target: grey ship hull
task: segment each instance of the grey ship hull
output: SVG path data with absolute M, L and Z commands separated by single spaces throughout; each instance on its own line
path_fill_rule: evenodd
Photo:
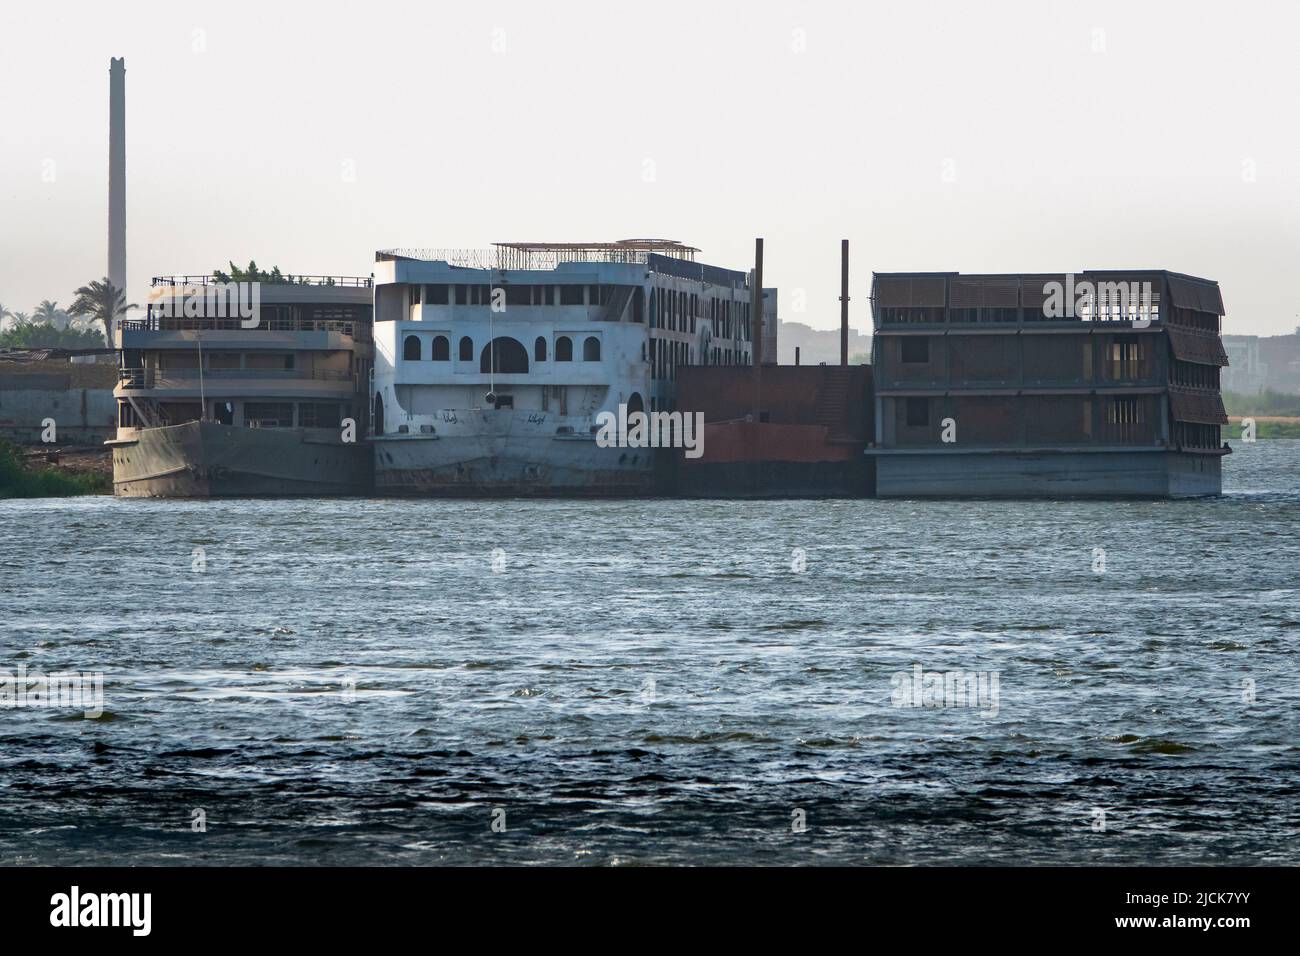
M 328 430 L 304 429 L 256 429 L 194 421 L 185 424 L 140 430 L 135 437 L 107 442 L 113 449 L 115 495 L 126 497 L 226 497 L 365 494 L 371 489 L 371 449 L 364 443 L 342 443 Z
M 376 488 L 380 493 L 398 495 L 457 496 L 588 497 L 644 496 L 654 494 L 657 486 L 652 451 L 597 447 L 595 440 L 530 435 L 438 437 L 388 435 L 374 440 Z

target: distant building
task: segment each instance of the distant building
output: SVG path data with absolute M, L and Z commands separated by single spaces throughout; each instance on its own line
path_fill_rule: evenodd
M 1223 304 L 1216 282 L 1164 271 L 964 276 L 957 273 L 876 274 L 873 287 L 876 441 L 877 491 L 880 496 L 1157 496 L 1219 493 L 1221 486 L 1221 427 L 1227 421 L 1219 390 L 1221 369 L 1228 361 L 1219 337 Z
M 840 328 L 815 329 L 802 322 L 780 321 L 780 365 L 795 365 L 796 354 L 795 349 L 799 349 L 799 363 L 803 365 L 816 365 L 822 363 L 838 365 L 840 358 Z M 871 336 L 849 328 L 849 355 L 851 364 L 862 364 L 869 361 L 871 348 Z
M 1263 386 L 1267 389 L 1290 394 L 1300 393 L 1300 329 L 1294 334 L 1260 338 L 1259 353 L 1264 366 Z
M 1229 366 L 1222 371 L 1221 383 L 1223 390 L 1233 392 L 1248 394 L 1254 394 L 1266 388 L 1267 366 L 1261 359 L 1261 341 L 1259 336 L 1247 335 L 1223 335 L 1222 341 L 1229 360 Z

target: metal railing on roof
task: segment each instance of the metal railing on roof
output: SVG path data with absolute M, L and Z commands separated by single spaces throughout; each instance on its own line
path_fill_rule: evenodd
M 266 285 L 297 285 L 354 288 L 370 288 L 374 280 L 370 277 L 311 275 L 286 275 L 275 281 L 261 275 L 256 281 Z M 208 286 L 233 280 L 220 277 L 209 275 L 173 275 L 152 277 L 150 286 Z
M 600 243 L 495 243 L 491 249 L 419 248 L 393 248 L 377 252 L 377 258 L 403 258 L 424 261 L 441 261 L 457 267 L 474 269 L 543 271 L 553 269 L 564 262 L 646 264 L 649 256 L 656 255 L 693 262 L 699 250 L 674 240 L 630 239 Z

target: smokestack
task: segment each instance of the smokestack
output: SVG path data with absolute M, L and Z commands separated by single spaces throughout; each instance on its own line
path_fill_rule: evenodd
M 126 194 L 125 171 L 126 160 L 125 139 L 125 58 L 111 58 L 110 65 L 109 191 L 107 276 L 114 286 L 125 291 L 126 283 Z
M 763 329 L 763 247 L 764 241 L 761 237 L 755 239 L 755 263 L 753 277 L 754 286 L 751 292 L 751 327 L 752 351 L 754 367 L 754 399 L 755 405 L 754 418 L 756 422 L 761 421 L 761 375 L 763 356 L 762 351 Z
M 841 249 L 841 290 L 840 365 L 845 368 L 848 364 L 849 276 L 849 240 L 843 239 Z
M 759 367 L 762 363 L 762 356 L 763 298 L 762 293 L 763 271 L 763 239 L 758 237 L 755 241 L 755 264 L 753 276 L 754 288 L 751 293 L 751 334 L 753 345 L 752 351 L 754 364 Z

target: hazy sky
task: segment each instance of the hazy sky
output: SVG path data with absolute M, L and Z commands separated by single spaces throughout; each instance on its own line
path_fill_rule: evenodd
M 1300 326 L 1300 301 L 1288 286 L 1300 247 L 1300 3 L 832 2 L 467 2 L 463 3 L 9 2 L 0 5 L 0 304 L 27 311 L 46 296 L 67 305 L 77 284 L 106 273 L 108 58 L 127 57 L 129 294 L 142 302 L 151 274 L 207 272 L 232 258 L 304 273 L 369 274 L 377 247 L 483 247 L 493 241 L 673 237 L 702 248 L 706 262 L 747 269 L 755 235 L 767 238 L 766 283 L 781 287 L 781 317 L 829 328 L 838 322 L 838 240 L 852 240 L 852 324 L 867 330 L 871 270 L 1041 271 L 1115 267 L 1162 267 L 1218 279 L 1228 308 L 1226 331 L 1279 334 Z

